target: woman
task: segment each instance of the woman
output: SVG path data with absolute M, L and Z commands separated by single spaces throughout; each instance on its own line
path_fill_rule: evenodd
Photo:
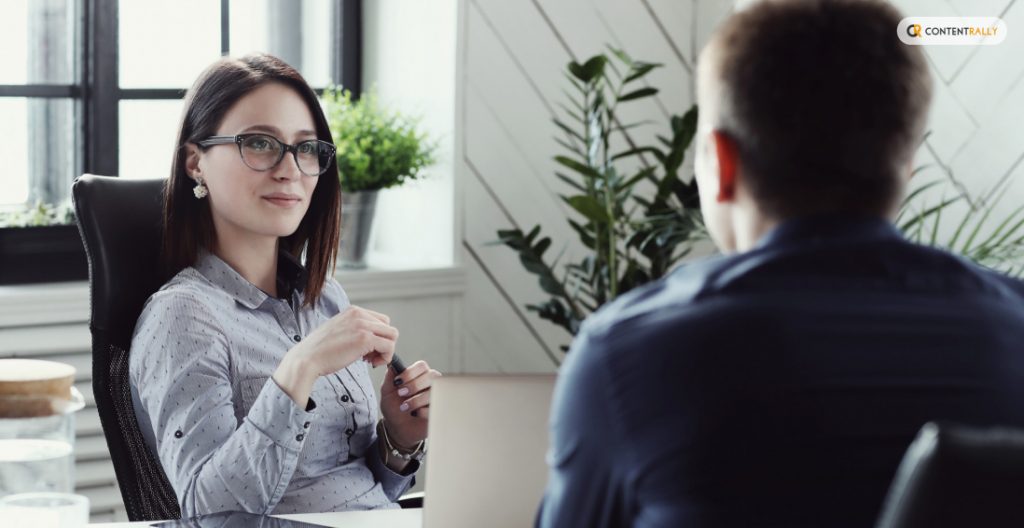
M 158 455 L 179 500 L 183 517 L 228 510 L 262 513 L 293 513 L 395 507 L 394 501 L 410 486 L 426 437 L 431 381 L 441 375 L 421 360 L 396 377 L 389 368 L 382 389 L 380 413 L 368 370 L 391 362 L 398 334 L 385 315 L 350 305 L 340 285 L 330 275 L 336 255 L 339 225 L 339 183 L 330 130 L 315 95 L 299 73 L 276 57 L 257 55 L 238 59 L 224 59 L 207 68 L 188 93 L 171 174 L 165 192 L 163 262 L 170 280 L 147 301 L 133 335 L 130 365 L 132 395 L 140 426 L 150 448 Z

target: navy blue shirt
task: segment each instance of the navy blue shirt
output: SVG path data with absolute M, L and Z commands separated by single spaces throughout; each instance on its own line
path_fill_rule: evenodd
M 550 478 L 537 523 L 544 527 L 872 526 L 900 459 L 920 427 L 929 420 L 1024 427 L 1024 284 L 941 251 L 906 242 L 892 225 L 880 219 L 819 217 L 788 221 L 763 237 L 752 251 L 686 265 L 660 281 L 628 293 L 587 320 L 573 344 L 556 387 L 551 421 Z

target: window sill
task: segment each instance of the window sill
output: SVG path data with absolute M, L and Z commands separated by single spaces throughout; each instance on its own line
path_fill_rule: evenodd
M 0 328 L 51 324 L 87 322 L 89 318 L 89 285 L 85 280 L 76 282 L 32 284 L 9 286 L 0 286 Z M 465 270 L 460 267 L 444 267 L 440 268 L 405 270 L 385 270 L 371 269 L 355 271 L 339 269 L 335 276 L 355 304 L 375 301 L 424 297 L 460 296 L 465 288 Z

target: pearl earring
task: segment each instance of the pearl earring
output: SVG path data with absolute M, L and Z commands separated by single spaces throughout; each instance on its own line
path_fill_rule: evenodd
M 209 194 L 208 189 L 205 184 L 202 180 L 197 178 L 197 182 L 195 187 L 193 189 L 194 194 L 197 199 L 201 199 L 205 198 Z

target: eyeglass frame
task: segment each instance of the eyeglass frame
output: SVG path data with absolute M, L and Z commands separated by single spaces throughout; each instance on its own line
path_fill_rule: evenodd
M 206 148 L 223 144 L 236 144 L 242 161 L 249 169 L 261 172 L 271 171 L 278 166 L 288 152 L 292 153 L 296 166 L 301 174 L 312 177 L 318 177 L 327 171 L 329 166 L 324 168 L 317 174 L 309 174 L 302 170 L 297 158 L 297 147 L 303 144 L 313 142 L 329 147 L 332 159 L 336 153 L 336 146 L 328 142 L 317 139 L 304 140 L 294 145 L 287 144 L 274 136 L 263 132 L 255 132 L 228 136 L 210 136 L 195 143 L 201 147 Z M 242 152 L 242 145 L 245 140 L 255 136 L 263 136 L 275 140 L 280 147 L 280 153 L 278 159 L 266 169 L 256 169 L 247 163 Z

